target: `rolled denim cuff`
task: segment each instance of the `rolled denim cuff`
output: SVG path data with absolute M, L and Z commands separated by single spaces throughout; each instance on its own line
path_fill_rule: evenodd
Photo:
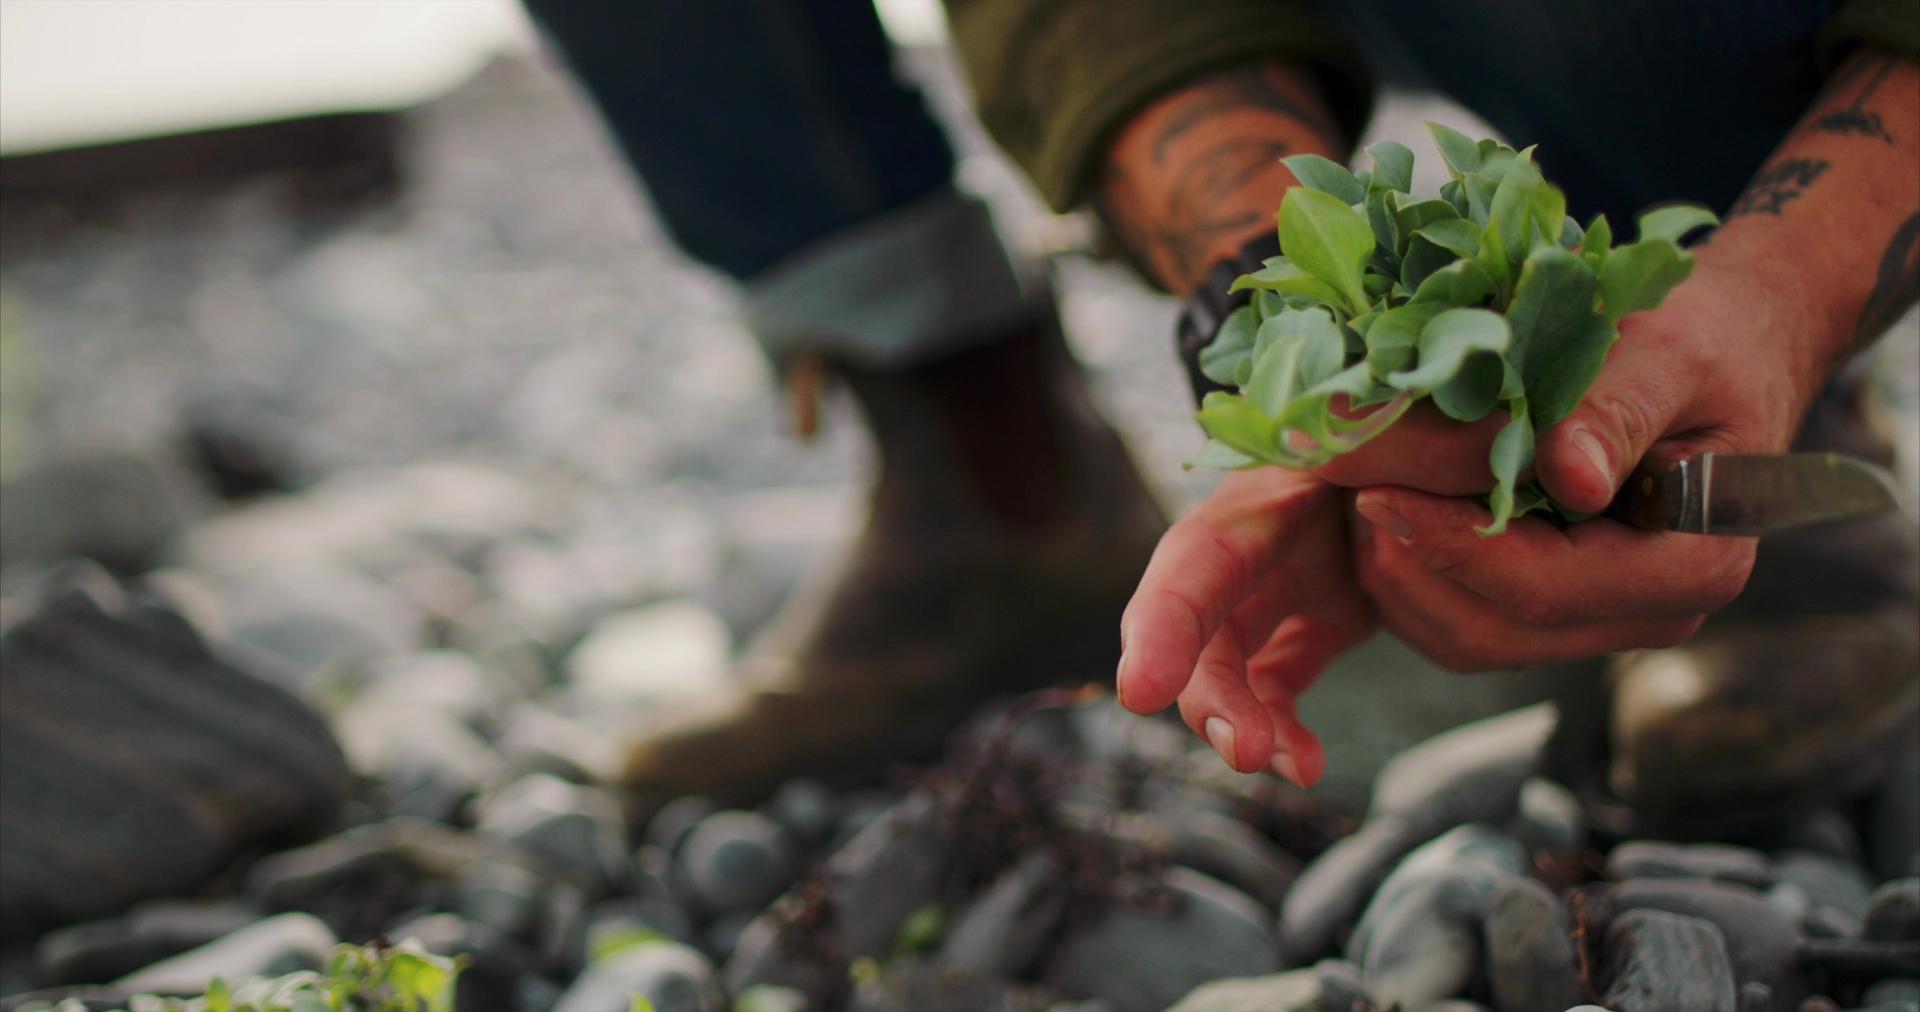
M 744 285 L 746 321 L 762 347 L 777 364 L 803 353 L 815 353 L 867 367 L 904 368 L 1000 337 L 1034 317 L 1036 295 L 1043 290 L 1032 264 L 1017 263 L 1003 244 L 984 203 L 977 197 L 945 189 L 811 244 L 748 280 Z

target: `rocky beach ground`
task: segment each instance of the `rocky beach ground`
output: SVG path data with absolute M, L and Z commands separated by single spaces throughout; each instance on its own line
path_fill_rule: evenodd
M 465 958 L 458 1008 L 627 1012 L 641 995 L 659 1012 L 1038 1010 L 1053 1012 L 1618 1009 L 1622 1012 L 1920 1010 L 1920 729 L 1898 730 L 1845 792 L 1722 833 L 1664 840 L 1594 799 L 1554 745 L 1585 719 L 1551 679 L 1457 679 L 1379 641 L 1330 672 L 1304 714 L 1329 739 L 1330 784 L 1315 793 L 1232 773 L 1176 723 L 1128 716 L 1097 690 L 1067 690 L 990 703 L 930 761 L 878 769 L 858 785 L 795 779 L 750 806 L 699 797 L 637 801 L 609 787 L 628 718 L 724 680 L 741 644 L 858 523 L 863 442 L 844 413 L 809 447 L 792 443 L 725 288 L 671 252 L 579 102 L 550 67 L 510 63 L 408 118 L 399 193 L 311 208 L 298 181 L 271 177 L 216 193 L 150 192 L 85 207 L 0 207 L 0 363 L 4 499 L 0 858 L 36 873 L 9 877 L 0 970 L 5 1009 L 70 997 L 81 1007 L 324 966 L 335 943 L 386 939 Z M 1174 506 L 1210 483 L 1177 467 L 1198 443 L 1165 338 L 1174 309 L 1109 268 L 1066 257 L 1057 272 L 1069 329 L 1102 399 Z M 1058 245 L 1061 232 L 983 152 L 964 169 L 1027 244 Z M 16 819 L 23 790 L 62 801 Z

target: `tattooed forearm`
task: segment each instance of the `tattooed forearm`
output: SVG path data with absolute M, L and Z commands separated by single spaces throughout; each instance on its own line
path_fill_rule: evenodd
M 1854 349 L 1861 348 L 1885 332 L 1907 308 L 1920 300 L 1920 211 L 1908 217 L 1896 231 L 1883 254 L 1877 273 L 1875 285 L 1858 316 L 1854 332 Z
M 1332 136 L 1333 130 L 1318 108 L 1298 100 L 1284 88 L 1275 69 L 1263 65 L 1234 69 L 1209 79 L 1206 93 L 1182 108 L 1162 125 L 1153 143 L 1152 156 L 1154 163 L 1164 165 L 1170 148 L 1198 125 L 1210 121 L 1223 112 L 1257 109 L 1278 113 L 1296 120 L 1318 134 Z
M 1725 216 L 1729 220 L 1743 215 L 1758 214 L 1781 215 L 1786 205 L 1799 197 L 1831 166 L 1825 159 L 1792 158 L 1776 162 L 1762 169 Z
M 1138 253 L 1151 260 L 1159 257 L 1183 277 L 1197 276 L 1209 267 L 1208 256 L 1223 234 L 1240 235 L 1261 223 L 1264 217 L 1254 210 L 1234 207 L 1224 200 L 1254 176 L 1269 170 L 1290 148 L 1283 140 L 1256 138 L 1231 138 L 1208 146 L 1176 172 L 1163 206 L 1148 222 L 1134 221 L 1130 237 Z
M 1847 81 L 1837 81 L 1835 86 L 1844 86 L 1861 72 L 1871 70 L 1868 79 L 1848 105 L 1828 112 L 1815 118 L 1808 126 L 1809 131 L 1839 135 L 1858 135 L 1878 138 L 1888 144 L 1894 143 L 1894 137 L 1887 129 L 1879 113 L 1865 108 L 1866 102 L 1882 84 L 1895 66 L 1895 57 L 1884 56 L 1872 63 L 1861 63 Z

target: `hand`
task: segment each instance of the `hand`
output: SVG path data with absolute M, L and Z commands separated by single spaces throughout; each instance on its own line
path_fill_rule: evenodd
M 1347 548 L 1346 493 L 1307 474 L 1265 467 L 1229 474 L 1214 494 L 1165 533 L 1121 621 L 1123 652 L 1116 680 L 1122 705 L 1140 714 L 1156 713 L 1177 701 L 1186 724 L 1209 742 L 1236 771 L 1269 769 L 1304 787 L 1320 779 L 1326 764 L 1320 741 L 1299 720 L 1296 703 L 1332 658 L 1372 633 L 1375 619 L 1352 577 Z
M 1491 487 L 1485 451 L 1496 426 L 1405 425 L 1322 470 L 1324 478 L 1362 488 L 1354 507 L 1377 535 L 1356 545 L 1355 572 L 1386 626 L 1440 665 L 1462 672 L 1580 659 L 1627 648 L 1673 645 L 1690 637 L 1707 615 L 1730 602 L 1744 586 L 1754 560 L 1754 539 L 1645 532 L 1600 518 L 1561 529 L 1534 516 L 1514 521 L 1506 534 L 1483 539 L 1472 531 L 1489 520 L 1486 510 L 1455 495 Z M 1578 511 L 1601 511 L 1643 458 L 1675 459 L 1703 452 L 1776 452 L 1786 449 L 1819 380 L 1795 364 L 1812 317 L 1710 248 L 1700 250 L 1695 272 L 1660 308 L 1622 320 L 1622 335 L 1599 378 L 1572 416 L 1541 435 L 1536 461 L 1538 479 L 1557 500 Z

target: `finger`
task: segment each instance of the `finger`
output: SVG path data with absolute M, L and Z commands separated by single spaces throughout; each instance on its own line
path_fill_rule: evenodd
M 1676 421 L 1698 387 L 1697 376 L 1677 366 L 1665 346 L 1669 341 L 1657 327 L 1627 327 L 1599 375 L 1570 415 L 1540 435 L 1535 465 L 1541 485 L 1559 502 L 1578 512 L 1601 512 L 1653 444 L 1676 427 Z
M 1220 628 L 1203 652 L 1193 676 L 1178 698 L 1180 712 L 1185 723 L 1212 746 L 1229 766 L 1240 772 L 1254 772 L 1266 766 L 1274 747 L 1273 731 L 1266 711 L 1249 686 L 1243 643 L 1242 622 L 1250 620 L 1271 627 L 1274 619 L 1256 613 L 1263 610 L 1257 597 Z
M 1230 475 L 1210 498 L 1164 534 L 1122 618 L 1122 656 L 1115 680 L 1122 705 L 1139 714 L 1158 712 L 1175 701 L 1193 673 L 1201 653 L 1228 615 L 1251 595 L 1256 574 L 1266 574 L 1296 510 L 1291 507 L 1295 493 L 1323 487 L 1312 477 L 1275 468 L 1262 468 Z
M 1613 618 L 1641 618 L 1713 612 L 1726 605 L 1743 589 L 1754 559 L 1755 539 L 1709 537 L 1637 530 L 1602 518 L 1560 528 L 1537 518 L 1514 519 L 1503 534 L 1484 538 L 1474 531 L 1492 518 L 1476 503 L 1393 488 L 1366 489 L 1355 498 L 1355 510 L 1380 533 L 1410 549 L 1427 567 L 1495 604 L 1525 624 L 1548 627 Z
M 1358 449 L 1339 456 L 1313 471 L 1325 481 L 1350 488 L 1395 484 L 1443 495 L 1467 495 L 1488 492 L 1495 484 L 1489 462 L 1489 453 L 1493 439 L 1506 422 L 1504 412 L 1467 425 L 1448 418 L 1426 402 L 1409 410 L 1399 421 Z
M 1559 628 L 1542 628 L 1519 621 L 1495 604 L 1432 570 L 1408 548 L 1390 539 L 1377 539 L 1357 566 L 1360 583 L 1373 598 L 1384 625 L 1442 668 L 1465 673 L 1515 668 L 1582 659 L 1624 649 L 1673 646 L 1691 637 L 1704 617 L 1698 614 L 1593 621 Z
M 1267 768 L 1302 788 L 1312 787 L 1324 775 L 1326 764 L 1324 748 L 1317 736 L 1298 719 L 1297 700 L 1290 696 L 1271 701 L 1267 705 L 1275 735 L 1275 748 Z

